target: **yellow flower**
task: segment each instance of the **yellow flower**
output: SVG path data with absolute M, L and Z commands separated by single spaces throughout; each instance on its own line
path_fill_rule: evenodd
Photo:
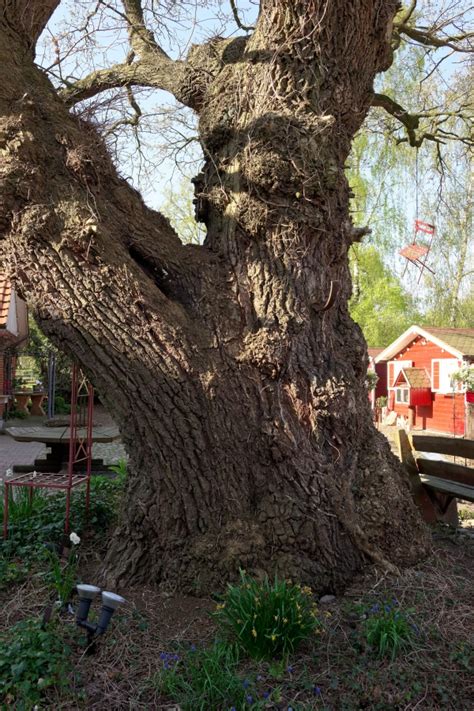
M 287 617 L 283 618 L 283 623 L 286 624 L 288 623 L 288 619 L 286 618 Z
M 332 616 L 332 613 L 328 611 L 326 611 L 325 614 L 326 617 L 328 618 Z
M 216 610 L 223 610 L 225 608 L 225 604 L 219 604 L 216 606 Z
M 257 632 L 255 628 L 253 628 L 252 631 L 252 635 L 255 639 L 257 636 Z
M 271 637 L 271 641 L 274 642 L 276 641 L 277 636 L 276 634 L 272 634 Z
M 237 622 L 237 624 L 242 624 L 242 620 L 238 619 Z
M 312 593 L 312 589 L 308 586 L 304 586 L 302 589 L 302 593 L 306 595 L 311 595 Z

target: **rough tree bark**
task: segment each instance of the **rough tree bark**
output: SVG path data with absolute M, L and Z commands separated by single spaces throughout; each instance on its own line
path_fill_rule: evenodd
M 119 177 L 94 127 L 76 119 L 69 106 L 107 86 L 132 83 L 128 64 L 94 75 L 60 96 L 33 61 L 34 42 L 58 1 L 8 0 L 0 4 L 0 108 L 1 255 L 50 339 L 83 363 L 120 426 L 131 460 L 126 504 L 106 562 L 107 574 L 117 582 L 168 581 L 186 590 L 206 591 L 233 577 L 239 567 L 293 576 L 323 591 L 342 586 L 371 561 L 387 569 L 416 561 L 427 549 L 427 535 L 409 494 L 408 482 L 386 442 L 372 425 L 365 382 L 368 353 L 360 329 L 350 320 L 347 305 L 351 290 L 347 252 L 353 240 L 361 238 L 348 217 L 349 190 L 343 171 L 353 137 L 369 109 L 374 76 L 391 64 L 389 38 L 396 0 L 263 1 L 256 31 L 248 38 L 217 40 L 191 50 L 187 63 L 174 63 L 158 48 L 143 24 L 138 1 L 127 0 L 131 40 L 137 53 L 136 82 L 164 86 L 198 112 L 206 164 L 195 182 L 198 217 L 208 226 L 205 247 L 183 246 L 164 217 L 148 209 L 134 190 Z

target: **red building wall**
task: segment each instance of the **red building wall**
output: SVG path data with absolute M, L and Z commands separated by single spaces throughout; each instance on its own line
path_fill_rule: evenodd
M 465 395 L 460 393 L 455 395 L 433 392 L 431 406 L 417 406 L 414 410 L 413 426 L 418 429 L 426 429 L 460 435 L 464 434 L 465 420 Z M 425 368 L 431 377 L 433 359 L 454 359 L 453 355 L 423 337 L 419 336 L 391 360 L 395 361 L 412 361 L 412 367 Z M 395 403 L 393 409 L 401 416 L 409 417 L 409 406 Z M 391 373 L 390 362 L 387 366 L 388 380 L 388 386 L 392 387 L 393 382 Z

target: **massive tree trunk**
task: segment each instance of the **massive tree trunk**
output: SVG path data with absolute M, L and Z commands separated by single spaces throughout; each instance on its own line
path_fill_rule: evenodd
M 68 109 L 73 91 L 59 96 L 33 61 L 34 40 L 56 3 L 9 0 L 0 14 L 0 60 L 3 72 L 0 100 L 1 255 L 48 336 L 84 365 L 120 427 L 130 455 L 130 477 L 121 521 L 106 561 L 107 575 L 120 583 L 144 580 L 177 584 L 185 590 L 206 591 L 235 576 L 238 567 L 292 576 L 323 590 L 339 588 L 370 561 L 389 569 L 416 561 L 426 550 L 427 536 L 410 497 L 407 480 L 385 440 L 372 425 L 365 380 L 367 363 L 366 345 L 346 306 L 351 292 L 347 249 L 360 235 L 350 222 L 344 165 L 354 135 L 368 111 L 375 74 L 390 65 L 390 23 L 397 4 L 388 0 L 263 2 L 257 29 L 249 39 L 220 40 L 192 50 L 186 66 L 174 67 L 176 95 L 198 112 L 206 163 L 195 184 L 198 218 L 208 226 L 205 247 L 183 246 L 165 219 L 145 206 L 140 197 L 116 172 L 94 127 L 76 119 Z M 147 76 L 155 60 L 160 66 L 160 83 L 171 83 L 162 54 L 154 52 L 145 65 Z M 81 87 L 83 97 L 95 93 L 96 75 Z M 34 21 L 24 21 L 36 6 Z

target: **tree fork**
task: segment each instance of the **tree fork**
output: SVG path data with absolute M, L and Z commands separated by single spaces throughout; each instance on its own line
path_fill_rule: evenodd
M 390 63 L 389 30 L 396 4 L 378 0 L 351 3 L 283 2 L 263 0 L 256 32 L 249 38 L 194 49 L 189 60 L 205 77 L 194 96 L 207 163 L 196 186 L 207 231 L 205 247 L 184 247 L 163 217 L 145 207 L 138 194 L 118 177 L 94 129 L 68 114 L 65 106 L 12 32 L 12 15 L 1 27 L 0 51 L 6 79 L 0 91 L 2 164 L 1 253 L 48 335 L 82 362 L 117 420 L 130 456 L 130 474 L 124 509 L 106 561 L 106 575 L 120 584 L 149 580 L 205 593 L 235 576 L 238 568 L 296 577 L 322 591 L 343 587 L 369 560 L 388 570 L 416 561 L 427 549 L 427 534 L 410 496 L 407 479 L 384 439 L 373 427 L 365 384 L 367 356 L 362 333 L 349 317 L 347 303 L 351 290 L 347 253 L 355 234 L 348 212 L 348 188 L 343 169 L 352 138 L 370 107 L 374 75 Z M 334 32 L 342 8 L 352 14 L 346 32 Z M 340 285 L 331 301 L 327 299 L 330 282 Z M 201 70 L 212 55 L 211 72 Z

